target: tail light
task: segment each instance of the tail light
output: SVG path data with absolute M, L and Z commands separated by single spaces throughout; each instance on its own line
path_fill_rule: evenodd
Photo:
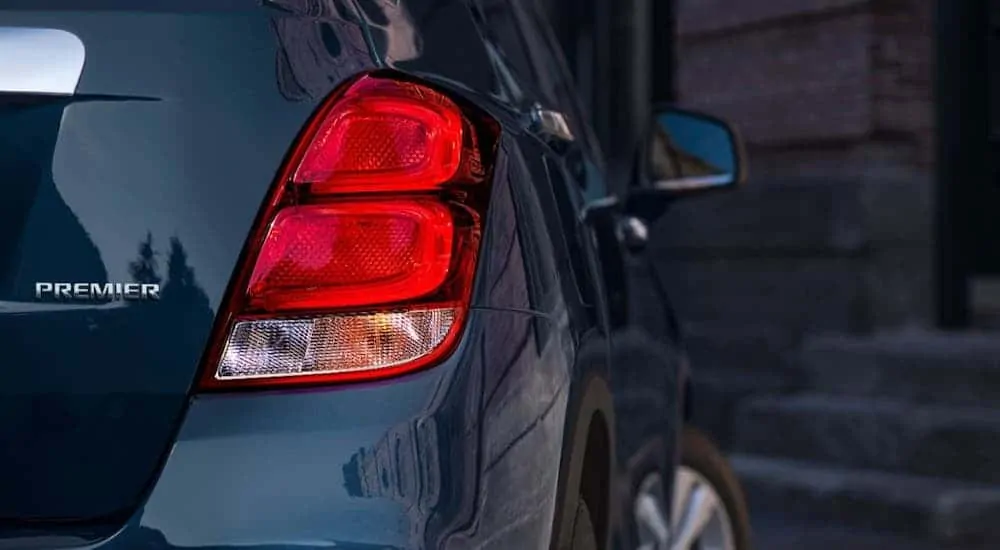
M 319 384 L 386 378 L 426 367 L 442 360 L 453 349 L 466 319 L 489 189 L 487 171 L 497 138 L 497 124 L 476 111 L 421 83 L 389 76 L 365 75 L 326 100 L 300 138 L 282 171 L 256 224 L 223 307 L 199 385 L 201 390 Z

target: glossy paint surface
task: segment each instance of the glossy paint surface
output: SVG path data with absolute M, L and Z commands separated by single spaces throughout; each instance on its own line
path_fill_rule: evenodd
M 89 519 L 128 514 L 154 476 L 177 425 L 218 305 L 256 212 L 282 158 L 323 89 L 307 94 L 277 55 L 286 48 L 268 11 L 257 9 L 223 13 L 170 13 L 107 11 L 0 11 L 2 26 L 59 29 L 75 34 L 86 47 L 86 65 L 74 97 L 53 97 L 17 94 L 0 99 L 0 137 L 5 197 L 0 210 L 0 345 L 5 350 L 2 388 L 5 423 L 0 428 L 0 446 L 9 450 L 0 457 L 0 518 Z M 162 282 L 161 302 L 84 304 L 35 299 L 34 284 L 42 282 Z M 331 68 L 328 73 L 333 80 L 350 75 Z
M 563 509 L 580 488 L 580 456 L 593 422 L 607 423 L 610 495 L 617 500 L 641 468 L 671 466 L 678 421 L 677 353 L 611 321 L 603 290 L 623 283 L 606 279 L 608 254 L 597 249 L 576 214 L 589 193 L 600 193 L 594 170 L 573 170 L 574 163 L 601 164 L 581 143 L 558 151 L 534 137 L 525 110 L 537 99 L 513 82 L 475 9 L 460 0 L 363 1 L 314 0 L 149 2 L 140 12 L 124 1 L 59 2 L 4 3 L 0 26 L 66 30 L 81 39 L 87 60 L 74 97 L 0 96 L 0 163 L 7 200 L 0 203 L 0 406 L 0 488 L 0 548 L 546 548 L 567 528 Z M 380 66 L 424 77 L 492 114 L 504 126 L 471 317 L 458 350 L 439 367 L 387 382 L 296 391 L 187 397 L 217 310 L 266 191 L 298 132 L 321 100 L 347 78 Z M 39 281 L 122 282 L 161 281 L 164 297 L 158 304 L 80 306 L 39 302 L 32 293 Z M 604 534 L 622 548 L 629 542 L 628 517 L 606 511 Z

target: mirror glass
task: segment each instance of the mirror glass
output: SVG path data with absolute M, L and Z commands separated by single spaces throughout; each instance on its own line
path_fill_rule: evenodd
M 736 139 L 729 127 L 721 121 L 701 115 L 677 110 L 668 110 L 657 114 L 653 126 L 650 143 L 649 160 L 650 181 L 654 189 L 684 191 L 728 186 L 739 183 L 740 170 Z

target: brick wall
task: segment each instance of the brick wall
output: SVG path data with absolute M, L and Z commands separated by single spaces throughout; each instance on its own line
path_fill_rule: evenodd
M 792 346 L 804 336 L 820 332 L 862 332 L 929 322 L 931 289 L 930 195 L 933 160 L 932 49 L 931 0 L 678 0 L 678 87 L 682 104 L 729 118 L 742 130 L 750 157 L 751 183 L 731 196 L 693 200 L 679 206 L 657 226 L 655 243 L 661 274 L 680 290 L 673 299 L 692 333 L 758 343 L 767 352 L 762 360 L 780 362 L 782 347 Z

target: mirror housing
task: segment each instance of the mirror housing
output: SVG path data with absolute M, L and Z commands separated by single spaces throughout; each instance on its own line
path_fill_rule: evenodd
M 677 199 L 702 195 L 711 192 L 734 189 L 746 181 L 746 160 L 742 142 L 735 128 L 724 120 L 704 114 L 671 106 L 654 107 L 652 120 L 639 156 L 638 180 L 629 192 L 625 206 L 626 212 L 650 220 L 659 217 L 670 203 Z

